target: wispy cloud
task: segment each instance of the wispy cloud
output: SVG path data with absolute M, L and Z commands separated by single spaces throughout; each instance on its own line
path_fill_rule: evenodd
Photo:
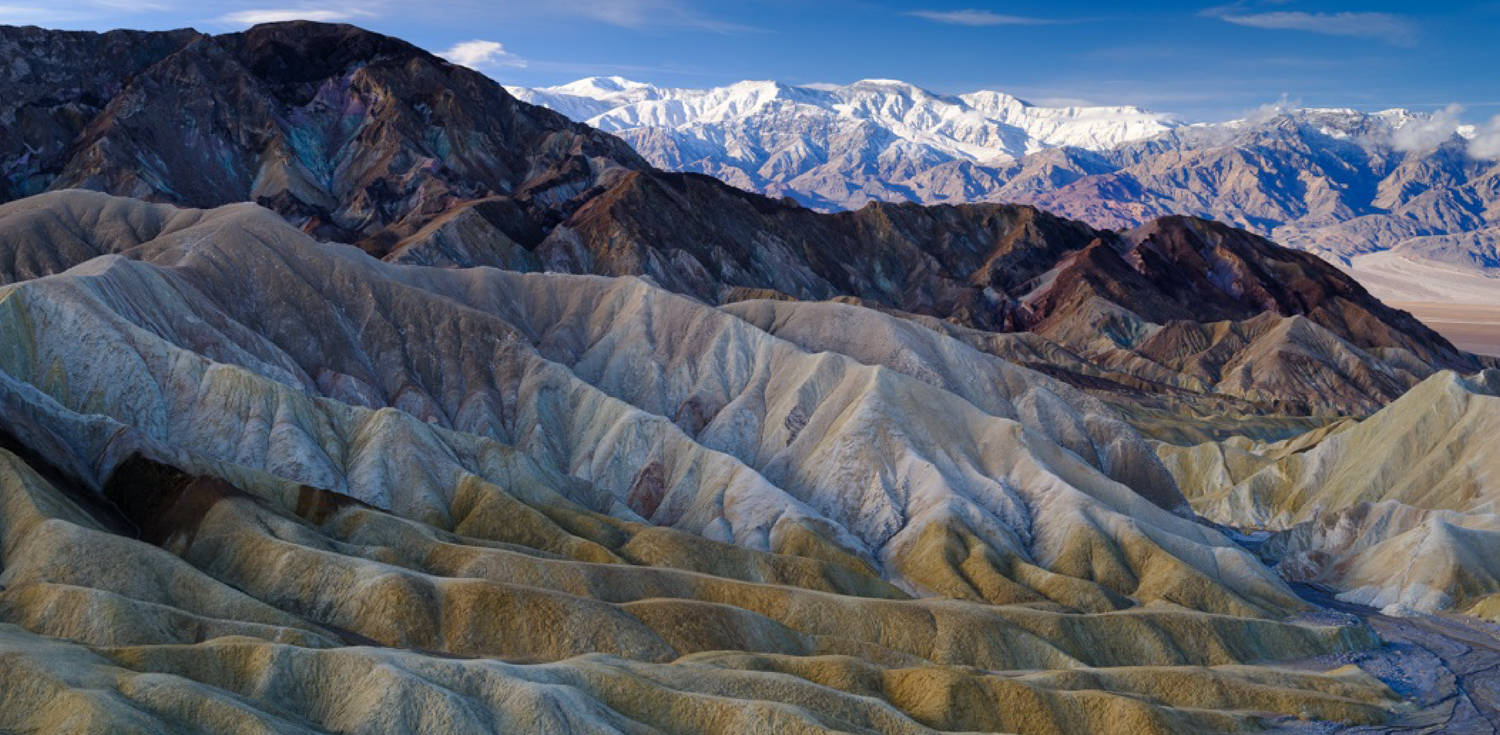
M 582 17 L 616 26 L 638 30 L 660 28 L 694 29 L 723 33 L 737 33 L 755 31 L 753 27 L 726 21 L 704 14 L 681 0 L 574 0 L 560 4 L 551 10 L 557 12 Z
M 19 24 L 45 22 L 53 21 L 60 18 L 71 20 L 75 18 L 77 14 L 68 12 L 59 12 L 54 9 L 30 6 L 10 5 L 0 5 L 0 23 L 13 24 Z
M 105 9 L 130 13 L 167 11 L 175 9 L 175 4 L 167 2 L 151 2 L 147 0 L 89 0 L 88 4 Z
M 233 12 L 220 16 L 219 20 L 226 23 L 250 25 L 296 20 L 302 20 L 326 22 L 335 22 L 352 20 L 361 17 L 370 17 L 370 13 L 351 8 L 328 8 L 277 8 L 255 9 Z
M 968 9 L 948 11 L 924 10 L 909 11 L 907 15 L 939 23 L 977 27 L 1012 25 L 1044 25 L 1058 23 L 1062 21 L 1050 19 L 1001 14 L 986 10 Z
M 147 1 L 135 2 L 128 0 L 88 0 L 80 2 L 66 3 L 54 2 L 31 5 L 0 3 L 0 24 L 65 24 L 94 21 L 116 16 L 171 10 L 171 5 Z
M 716 70 L 699 66 L 686 66 L 666 65 L 660 66 L 611 63 L 590 63 L 528 59 L 526 63 L 529 71 L 584 76 L 607 76 L 611 75 L 636 76 L 716 77 L 721 73 Z
M 472 40 L 459 43 L 437 54 L 451 62 L 477 70 L 496 67 L 508 67 L 523 68 L 527 66 L 526 61 L 505 50 L 502 43 L 486 40 Z
M 1329 35 L 1373 39 L 1399 46 L 1414 46 L 1419 33 L 1419 27 L 1409 17 L 1383 12 L 1343 12 L 1321 13 L 1296 11 L 1245 12 L 1243 6 L 1224 6 L 1203 11 L 1202 15 L 1238 25 L 1264 29 L 1301 31 Z
M 1258 125 L 1284 115 L 1292 114 L 1304 108 L 1302 101 L 1291 97 L 1283 92 L 1276 101 L 1264 104 L 1245 112 L 1240 118 L 1247 124 L 1253 126 Z

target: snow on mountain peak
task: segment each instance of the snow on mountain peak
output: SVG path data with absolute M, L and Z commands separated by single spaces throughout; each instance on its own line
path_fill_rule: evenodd
M 1470 138 L 1477 132 L 1474 126 L 1461 124 L 1450 113 L 1416 111 L 1404 108 L 1393 108 L 1372 112 L 1365 112 L 1350 108 L 1310 108 L 1296 107 L 1276 110 L 1273 114 L 1261 114 L 1223 123 L 1192 126 L 1204 132 L 1196 142 L 1216 144 L 1218 139 L 1228 135 L 1280 137 L 1284 132 L 1307 128 L 1331 138 L 1358 142 L 1365 145 L 1407 147 L 1418 138 L 1433 146 L 1455 134 L 1462 138 Z
M 1036 151 L 1063 146 L 1100 150 L 1165 132 L 1179 125 L 1171 117 L 1130 107 L 1040 107 L 1001 92 L 983 91 L 957 96 L 941 94 L 900 80 L 872 78 L 841 85 L 790 86 L 777 81 L 745 81 L 710 89 L 662 88 L 613 77 L 596 77 L 553 88 L 510 90 L 524 101 L 550 107 L 574 119 L 622 136 L 659 167 L 705 172 L 751 188 L 808 191 L 807 181 L 822 179 L 838 189 L 840 181 L 883 181 L 950 163 L 995 166 Z M 815 206 L 830 204 L 812 195 L 806 200 Z
M 558 93 L 597 98 L 631 90 L 650 88 L 652 85 L 627 79 L 619 76 L 595 76 L 575 81 L 571 83 L 551 88 L 547 91 Z
M 921 94 L 927 96 L 939 96 L 919 86 L 904 81 L 889 79 L 871 78 L 857 81 L 845 86 L 844 90 L 865 89 L 871 89 L 896 90 L 904 92 Z

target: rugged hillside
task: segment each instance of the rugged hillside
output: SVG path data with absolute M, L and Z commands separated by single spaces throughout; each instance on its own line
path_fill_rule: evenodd
M 1473 370 L 1478 364 L 1406 314 L 1387 308 L 1351 279 L 1322 261 L 1225 226 L 1184 218 L 1168 218 L 1127 234 L 1100 231 L 1023 206 L 979 205 L 928 208 L 911 205 L 872 205 L 855 212 L 828 215 L 742 195 L 710 179 L 688 175 L 632 175 L 583 207 L 536 248 L 535 257 L 549 268 L 576 272 L 646 274 L 662 285 L 713 302 L 766 295 L 762 289 L 801 300 L 843 298 L 992 332 L 1029 331 L 1042 340 L 1031 349 L 1060 355 L 1024 359 L 1156 394 L 1218 396 L 1267 405 L 1280 399 L 1293 411 L 1371 411 L 1395 397 L 1440 365 Z M 516 268 L 514 258 L 493 264 Z
M 1320 582 L 1341 591 L 1339 598 L 1383 608 L 1394 614 L 1455 610 L 1492 618 L 1500 614 L 1500 556 L 1500 516 L 1496 515 L 1500 478 L 1493 438 L 1500 426 L 1500 374 L 1491 369 L 1466 379 L 1450 372 L 1436 375 L 1368 419 L 1269 447 L 1242 441 L 1160 449 L 1199 513 L 1217 522 L 1277 530 L 1260 548 L 1288 580 Z
M 516 100 L 477 72 L 447 63 L 409 44 L 348 26 L 282 22 L 216 38 L 194 32 L 89 34 L 0 27 L 0 49 L 22 60 L 3 69 L 7 108 L 0 152 L 8 199 L 50 188 L 81 187 L 194 207 L 254 200 L 277 211 L 321 238 L 353 242 L 379 253 L 459 202 L 494 196 L 507 203 L 505 230 L 523 241 L 537 237 L 537 226 L 564 217 L 574 199 L 619 169 L 647 166 L 621 141 Z
M 777 333 L 637 279 L 385 265 L 352 248 L 316 242 L 254 204 L 198 213 L 84 192 L 58 192 L 0 209 L 1 242 L 43 253 L 65 251 L 81 234 L 114 250 L 61 273 L 0 288 L 0 500 L 0 654 L 6 661 L 0 727 L 57 729 L 62 705 L 110 729 L 192 722 L 207 730 L 256 726 L 275 731 L 462 728 L 731 730 L 776 721 L 788 729 L 1188 732 L 1256 728 L 1264 711 L 1362 723 L 1382 720 L 1392 693 L 1357 670 L 1325 675 L 1236 666 L 1372 646 L 1367 628 L 1283 619 L 1308 607 L 1255 558 L 1218 533 L 1170 511 L 1182 498 L 1141 439 L 1097 400 L 908 321 L 856 306 L 759 303 L 765 308 L 837 310 L 799 330 L 788 317 Z M 835 335 L 863 348 L 854 357 L 824 350 Z M 910 349 L 871 351 L 898 335 Z
M 43 191 L 55 180 L 75 140 L 131 78 L 190 43 L 198 34 L 188 30 L 164 33 L 117 31 L 103 34 L 58 32 L 31 27 L 0 26 L 0 53 L 8 62 L 0 71 L 6 93 L 0 101 L 0 198 L 7 201 Z
M 1248 465 L 1195 477 L 1193 503 L 1210 519 L 1282 529 L 1314 517 L 1324 510 L 1348 508 L 1362 503 L 1395 500 L 1425 509 L 1483 513 L 1493 510 L 1499 486 L 1492 486 L 1495 456 L 1488 440 L 1500 415 L 1496 394 L 1498 374 L 1491 369 L 1468 378 L 1449 372 L 1435 375 L 1373 416 L 1316 442 L 1316 446 L 1263 460 L 1265 466 Z M 1195 464 L 1220 453 L 1205 445 L 1197 450 L 1184 450 Z M 1220 466 L 1224 460 L 1211 460 L 1194 471 Z
M 708 173 L 741 187 L 833 208 L 857 208 L 872 200 L 953 203 L 984 201 L 1026 202 L 1105 228 L 1131 228 L 1163 215 L 1184 214 L 1220 220 L 1307 250 L 1343 256 L 1390 249 L 1412 238 L 1459 235 L 1490 227 L 1496 214 L 1496 162 L 1469 157 L 1462 127 L 1445 140 L 1401 131 L 1433 123 L 1433 115 L 1397 109 L 1374 113 L 1329 109 L 1278 109 L 1228 123 L 1184 125 L 1132 108 L 1040 109 L 997 91 L 947 97 L 900 82 L 875 80 L 827 89 L 790 87 L 772 82 L 748 82 L 713 90 L 663 89 L 615 78 L 596 78 L 548 89 L 511 88 L 516 95 L 624 137 L 660 168 Z M 1462 247 L 1466 237 L 1456 237 L 1447 247 Z

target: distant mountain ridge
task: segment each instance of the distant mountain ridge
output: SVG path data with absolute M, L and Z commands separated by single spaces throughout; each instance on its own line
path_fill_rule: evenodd
M 853 208 L 873 199 L 927 199 L 900 195 L 904 180 L 949 161 L 993 166 L 1046 149 L 1064 146 L 1098 150 L 1163 133 L 1179 125 L 1172 117 L 1131 107 L 1042 107 L 997 91 L 945 96 L 898 80 L 868 79 L 845 85 L 794 86 L 772 81 L 747 81 L 708 90 L 663 88 L 615 77 L 595 77 L 546 89 L 508 88 L 520 99 L 557 110 L 576 120 L 623 137 L 658 167 L 712 174 L 735 185 L 773 195 L 786 195 L 820 208 Z
M 1375 284 L 1387 299 L 1492 301 L 1500 295 L 1500 272 L 1494 268 L 1500 212 L 1500 162 L 1470 155 L 1473 126 L 1457 126 L 1439 114 L 1394 109 L 1368 113 L 1346 109 L 1271 108 L 1237 121 L 1190 125 L 1136 108 L 1042 108 L 996 91 L 947 97 L 904 83 L 878 79 L 839 87 L 792 87 L 771 82 L 748 82 L 710 90 L 665 89 L 617 78 L 594 78 L 542 90 L 510 89 L 520 97 L 622 136 L 657 167 L 711 174 L 736 186 L 826 209 L 857 208 L 874 200 L 930 203 L 1023 202 L 1103 228 L 1124 229 L 1173 213 L 1213 218 L 1333 259 Z M 1446 289 L 1441 269 L 1496 275 L 1494 287 Z

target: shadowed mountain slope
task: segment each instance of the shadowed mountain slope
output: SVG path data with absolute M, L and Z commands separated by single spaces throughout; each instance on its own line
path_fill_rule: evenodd
M 536 227 L 568 211 L 569 202 L 618 167 L 647 167 L 624 143 L 545 110 L 520 103 L 478 72 L 449 64 L 404 42 L 348 26 L 296 22 L 258 26 L 242 33 L 211 37 L 196 32 L 95 34 L 0 27 L 0 43 L 28 62 L 8 69 L 10 115 L 28 122 L 0 141 L 10 198 L 50 188 L 80 187 L 191 206 L 213 206 L 242 201 L 260 201 L 322 238 L 355 242 L 378 252 L 459 202 L 489 196 L 504 196 L 514 208 L 506 230 L 523 240 L 536 236 Z M 46 73 L 39 84 L 31 71 L 32 62 Z

